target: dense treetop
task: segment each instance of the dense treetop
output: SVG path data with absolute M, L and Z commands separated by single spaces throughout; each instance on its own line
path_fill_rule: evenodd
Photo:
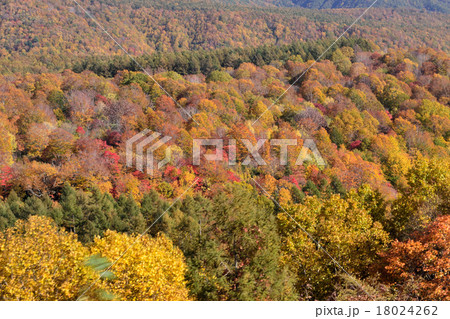
M 189 50 L 247 47 L 252 46 L 289 44 L 294 41 L 300 41 L 335 38 L 361 14 L 361 9 L 347 9 L 318 11 L 298 8 L 271 7 L 228 3 L 179 1 L 174 2 L 133 0 L 129 1 L 79 1 L 81 5 L 92 14 L 99 23 L 133 56 L 158 52 L 177 52 Z M 123 56 L 123 52 L 73 1 L 52 0 L 19 2 L 2 0 L 0 4 L 2 19 L 0 26 L 0 73 L 61 71 L 72 66 L 80 58 L 93 55 Z M 439 13 L 412 11 L 408 9 L 391 9 L 373 8 L 348 32 L 352 36 L 363 36 L 385 49 L 394 45 L 401 47 L 416 47 L 419 43 L 438 49 L 448 50 L 449 36 L 447 29 L 448 15 Z

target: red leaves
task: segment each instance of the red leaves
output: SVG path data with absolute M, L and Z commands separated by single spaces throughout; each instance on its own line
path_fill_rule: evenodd
M 98 93 L 95 97 L 95 101 L 105 103 L 103 104 L 108 104 L 109 102 L 107 98 L 99 94 Z
M 9 182 L 12 178 L 13 176 L 11 167 L 7 166 L 4 166 L 0 168 L 0 186 L 3 187 L 7 187 L 9 186 Z
M 296 178 L 292 175 L 290 176 L 289 177 L 289 182 L 293 184 L 299 189 L 301 189 L 301 188 Z
M 231 171 L 227 171 L 227 176 L 229 181 L 234 182 L 241 182 L 241 179 L 237 176 Z
M 119 174 L 120 172 L 119 159 L 120 159 L 119 155 L 109 150 L 105 150 L 103 156 L 107 158 L 110 166 L 111 171 L 114 173 Z
M 416 298 L 428 300 L 450 300 L 450 295 L 448 291 L 450 284 L 450 251 L 448 243 L 448 239 L 450 236 L 450 216 L 440 216 L 423 231 L 414 233 L 412 238 L 404 242 L 395 241 L 389 251 L 380 255 L 387 261 L 384 269 L 389 279 L 397 281 L 399 284 L 410 279 L 417 283 L 416 287 L 412 289 L 405 283 L 404 290 L 405 294 L 412 295 Z
M 180 174 L 181 174 L 181 170 L 171 165 L 167 165 L 163 174 L 163 176 L 169 178 L 173 181 L 177 180 Z
M 390 120 L 394 119 L 393 118 L 392 114 L 387 110 L 386 109 L 386 114 L 387 114 Z
M 76 133 L 80 136 L 84 135 L 85 134 L 85 130 L 82 128 L 84 127 L 78 126 L 76 130 Z
M 361 146 L 362 142 L 361 140 L 357 140 L 353 142 L 349 145 L 349 149 L 351 150 L 359 148 Z
M 319 103 L 315 103 L 314 106 L 320 110 L 323 114 L 326 114 L 326 109 L 323 105 Z

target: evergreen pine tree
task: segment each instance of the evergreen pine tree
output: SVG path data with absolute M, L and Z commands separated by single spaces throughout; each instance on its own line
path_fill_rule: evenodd
M 9 208 L 14 215 L 17 219 L 26 219 L 28 216 L 23 210 L 24 203 L 22 201 L 14 190 L 12 190 L 9 195 L 6 201 L 6 202 L 9 207 Z
M 168 229 L 168 216 L 167 212 L 163 217 L 159 218 L 169 207 L 169 203 L 166 201 L 160 198 L 159 194 L 154 190 L 152 189 L 149 193 L 145 194 L 141 202 L 141 212 L 147 226 L 148 227 L 155 223 L 151 228 L 148 233 L 154 236 L 159 232 L 166 232 Z
M 294 202 L 294 203 L 299 204 L 297 203 L 302 203 L 305 197 L 305 195 L 302 190 L 295 186 L 294 185 L 291 189 L 291 195 Z
M 9 227 L 13 227 L 16 220 L 16 219 L 8 204 L 0 202 L 0 231 L 2 231 Z
M 138 205 L 131 195 L 129 196 L 121 195 L 116 202 L 116 208 L 118 219 L 114 226 L 114 230 L 121 232 L 134 233 L 141 233 L 145 230 L 146 226 L 145 219 L 141 213 Z
M 304 186 L 302 190 L 308 195 L 311 196 L 315 196 L 320 197 L 320 192 L 316 185 L 310 180 L 308 180 L 305 186 Z
M 61 197 L 59 203 L 61 207 L 62 213 L 62 225 L 69 231 L 77 233 L 77 231 L 80 231 L 79 227 L 83 221 L 84 215 L 82 210 L 78 202 L 77 197 L 77 192 L 67 183 L 65 183 L 62 189 L 61 193 Z

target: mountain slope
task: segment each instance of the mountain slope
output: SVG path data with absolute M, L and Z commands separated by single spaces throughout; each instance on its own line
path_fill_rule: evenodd
M 78 0 L 99 22 L 130 54 L 137 56 L 159 52 L 177 52 L 189 50 L 211 50 L 219 48 L 243 48 L 251 46 L 290 44 L 295 41 L 306 41 L 338 37 L 361 13 L 362 9 L 312 10 L 292 6 L 292 0 L 230 0 L 218 2 L 220 0 L 195 0 L 188 2 L 184 0 L 153 1 L 141 0 L 118 0 L 98 1 Z M 119 55 L 123 54 L 116 44 L 98 28 L 74 2 L 65 0 L 28 0 L 24 3 L 11 0 L 0 0 L 0 73 L 29 72 L 43 72 L 68 68 L 80 57 L 95 55 Z M 374 8 L 349 30 L 348 36 L 364 37 L 382 47 L 415 47 L 419 44 L 448 51 L 449 36 L 447 30 L 447 15 L 434 12 L 419 12 L 415 10 Z M 292 7 L 282 7 L 288 1 Z
M 431 11 L 436 11 L 446 13 L 450 13 L 449 1 L 445 0 L 379 0 L 375 5 L 376 7 L 397 8 L 406 8 L 425 9 Z M 304 8 L 317 9 L 344 8 L 358 8 L 369 7 L 375 0 L 291 0 L 294 4 Z

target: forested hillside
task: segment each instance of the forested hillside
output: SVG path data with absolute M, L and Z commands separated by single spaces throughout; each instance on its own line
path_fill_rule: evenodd
M 109 79 L 88 71 L 0 76 L 0 196 L 0 299 L 7 300 L 101 299 L 146 300 L 449 300 L 448 256 L 450 173 L 449 55 L 434 49 L 392 49 L 382 54 L 361 39 L 344 40 L 322 61 L 314 65 L 278 102 L 277 97 L 313 63 L 306 47 L 298 46 L 305 52 L 257 64 L 246 62 L 229 66 L 219 65 L 205 73 L 180 75 L 172 70 L 155 73 L 154 77 L 175 100 L 177 105 L 145 73 L 127 70 L 118 71 Z M 260 150 L 266 166 L 243 163 L 249 151 L 238 142 L 238 165 L 230 166 L 225 162 L 204 162 L 199 166 L 192 163 L 192 138 L 249 139 L 254 145 L 258 139 L 288 138 L 298 140 L 298 146 L 289 148 L 287 166 L 279 165 L 277 145 Z M 173 137 L 156 155 L 161 159 L 167 149 L 172 155 L 170 163 L 150 176 L 125 165 L 125 140 L 145 128 Z M 300 166 L 295 164 L 296 157 L 306 138 L 313 138 L 327 165 L 323 167 L 312 159 Z M 85 293 L 91 282 L 135 240 L 136 236 L 151 226 L 139 244 Z M 346 276 L 326 254 L 296 225 L 304 227 L 354 278 Z M 191 66 L 196 54 L 185 57 Z M 48 278 L 42 285 L 35 276 Z M 194 121 L 183 112 L 180 106 L 189 112 Z M 37 256 L 49 256 L 43 263 Z M 262 114 L 276 100 L 276 105 Z M 62 255 L 65 261 L 58 267 Z
M 431 11 L 436 11 L 446 13 L 450 12 L 448 1 L 444 0 L 378 0 L 373 7 L 398 8 L 406 8 L 425 9 Z M 296 5 L 307 8 L 314 9 L 346 8 L 368 8 L 375 0 L 303 0 L 290 0 Z
M 295 41 L 308 41 L 322 39 L 334 39 L 361 14 L 361 9 L 347 9 L 318 11 L 294 7 L 254 6 L 239 2 L 235 4 L 228 1 L 219 4 L 215 1 L 198 2 L 186 1 L 147 1 L 132 0 L 128 1 L 79 1 L 119 43 L 133 56 L 163 52 L 179 52 L 189 50 L 213 50 L 221 48 L 242 48 L 266 45 L 288 45 Z M 52 0 L 18 2 L 9 0 L 0 0 L 1 19 L 0 26 L 0 70 L 2 74 L 15 73 L 59 71 L 72 67 L 80 58 L 103 55 L 111 56 L 124 55 L 123 51 L 72 1 Z M 383 50 L 393 46 L 417 48 L 418 44 L 447 51 L 450 38 L 448 31 L 448 16 L 444 14 L 413 11 L 406 9 L 389 9 L 375 8 L 368 12 L 359 23 L 349 30 L 350 36 L 358 36 L 374 42 Z
M 337 41 L 338 37 L 358 18 L 371 1 L 231 0 L 101 0 L 71 0 L 0 0 L 0 300 L 415 300 L 450 300 L 450 67 L 449 1 L 433 0 L 380 1 Z M 155 162 L 168 161 L 150 173 L 129 162 L 129 139 L 146 130 L 168 139 L 154 151 Z M 201 146 L 199 163 L 194 160 L 194 140 L 209 139 L 223 141 L 222 161 L 207 160 L 215 151 L 213 146 Z M 142 154 L 151 148 L 140 143 Z M 289 146 L 268 141 L 290 141 Z M 312 141 L 318 151 L 305 147 Z

